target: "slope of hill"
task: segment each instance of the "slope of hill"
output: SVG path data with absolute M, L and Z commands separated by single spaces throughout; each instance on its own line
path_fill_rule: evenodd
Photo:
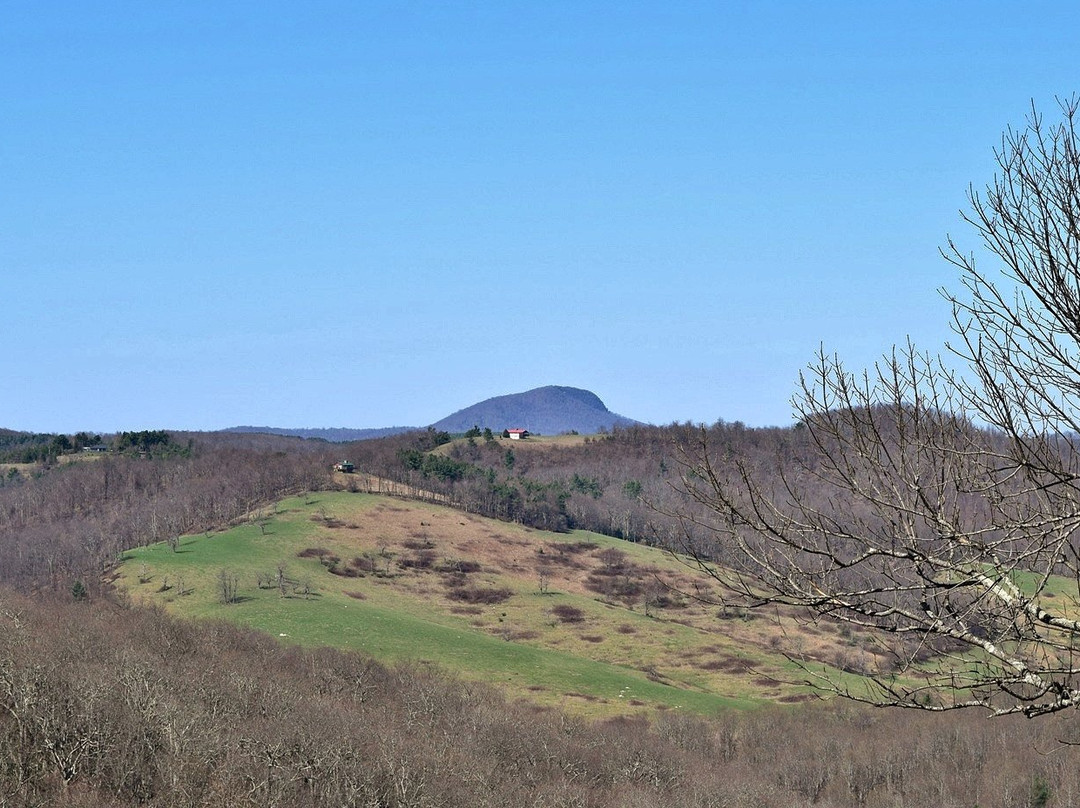
M 284 500 L 249 523 L 218 534 L 183 537 L 174 552 L 166 543 L 128 550 L 114 582 L 138 601 L 155 603 L 180 616 L 229 619 L 305 645 L 330 645 L 364 651 L 383 661 L 425 660 L 463 676 L 498 684 L 515 696 L 592 715 L 608 715 L 678 708 L 700 713 L 770 701 L 791 702 L 807 698 L 803 689 L 785 683 L 801 677 L 783 653 L 786 632 L 799 632 L 795 620 L 779 615 L 762 622 L 740 613 L 716 613 L 710 579 L 659 550 L 582 531 L 558 534 L 491 520 L 436 505 L 364 494 L 320 492 Z M 850 638 L 823 629 L 805 642 L 818 658 L 845 666 L 877 664 L 870 652 L 850 645 Z
M 545 386 L 521 393 L 493 397 L 447 416 L 433 425 L 437 429 L 452 432 L 463 432 L 474 426 L 500 431 L 507 428 L 523 428 L 538 434 L 556 434 L 572 431 L 589 434 L 619 426 L 630 426 L 638 422 L 609 411 L 599 397 L 587 390 L 561 386 Z

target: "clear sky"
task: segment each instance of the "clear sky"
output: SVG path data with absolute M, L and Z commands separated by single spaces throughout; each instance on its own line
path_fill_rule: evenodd
M 972 242 L 958 215 L 968 184 L 993 178 L 993 150 L 1007 124 L 1022 125 L 1031 101 L 1053 114 L 1055 97 L 1080 91 L 1080 4 L 1065 2 L 339 2 L 80 2 L 0 4 L 0 427 L 38 431 L 220 428 L 242 424 L 290 427 L 424 425 L 482 399 L 550 384 L 588 388 L 623 415 L 650 422 L 738 420 L 754 425 L 790 423 L 794 381 L 820 344 L 860 368 L 908 337 L 934 350 L 948 337 L 948 309 L 936 291 L 956 276 L 936 252 L 947 234 Z

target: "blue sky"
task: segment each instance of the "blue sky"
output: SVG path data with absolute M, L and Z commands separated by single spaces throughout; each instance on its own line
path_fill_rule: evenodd
M 1021 124 L 1032 100 L 1052 114 L 1055 97 L 1078 91 L 1080 6 L 1068 3 L 638 2 L 332 3 L 11 2 L 0 5 L 0 374 L 0 427 L 40 431 L 219 428 L 241 424 L 301 427 L 423 425 L 484 398 L 553 383 L 591 389 L 615 412 L 650 422 L 740 420 L 752 425 L 787 424 L 797 374 L 822 343 L 858 369 L 908 337 L 937 351 L 948 336 L 948 308 L 935 290 L 955 283 L 955 273 L 936 253 L 948 233 L 975 247 L 959 217 L 968 185 L 992 180 L 994 148 L 1005 126 Z

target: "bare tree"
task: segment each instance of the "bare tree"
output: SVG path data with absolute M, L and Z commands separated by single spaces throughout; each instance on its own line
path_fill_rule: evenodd
M 217 590 L 220 602 L 227 605 L 236 602 L 238 595 L 239 580 L 237 575 L 229 570 L 222 568 L 219 573 L 217 579 Z
M 1062 119 L 1048 126 L 1034 107 L 1024 129 L 1006 131 L 996 155 L 999 173 L 984 191 L 971 190 L 965 221 L 973 227 L 994 269 L 987 274 L 950 239 L 943 255 L 961 271 L 960 292 L 943 292 L 952 305 L 956 343 L 947 348 L 964 362 L 959 369 L 908 344 L 860 375 L 848 372 L 838 358 L 821 351 L 802 379 L 794 403 L 800 446 L 778 471 L 755 465 L 748 456 L 726 457 L 704 439 L 686 451 L 680 486 L 709 513 L 686 508 L 682 514 L 687 536 L 706 528 L 716 540 L 706 556 L 699 545 L 691 548 L 733 599 L 751 605 L 788 606 L 865 627 L 876 641 L 872 678 L 857 684 L 823 666 L 803 665 L 818 685 L 855 699 L 938 711 L 977 706 L 998 714 L 1042 715 L 1074 707 L 1080 700 L 1080 446 L 1080 145 L 1075 126 L 1078 99 L 1061 102 Z
M 288 576 L 287 567 L 283 561 L 278 563 L 275 573 L 275 579 L 280 598 L 285 598 L 287 593 L 287 585 L 291 582 Z

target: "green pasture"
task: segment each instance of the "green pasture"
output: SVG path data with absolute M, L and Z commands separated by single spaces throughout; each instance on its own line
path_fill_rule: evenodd
M 345 492 L 321 493 L 283 500 L 273 509 L 253 515 L 252 520 L 222 532 L 181 537 L 175 550 L 165 543 L 129 550 L 117 571 L 115 583 L 138 601 L 159 604 L 176 614 L 194 618 L 224 619 L 266 631 L 288 643 L 327 645 L 360 651 L 387 662 L 414 660 L 435 664 L 459 676 L 496 683 L 515 695 L 593 715 L 672 709 L 708 714 L 728 707 L 746 707 L 779 697 L 797 695 L 801 689 L 766 683 L 752 671 L 764 670 L 777 679 L 801 679 L 796 669 L 778 653 L 767 653 L 729 639 L 711 619 L 707 627 L 645 616 L 642 611 L 553 588 L 542 595 L 533 579 L 503 572 L 478 574 L 478 583 L 510 589 L 514 593 L 506 602 L 455 612 L 432 576 L 402 574 L 393 564 L 402 551 L 384 549 L 389 576 L 348 578 L 330 574 L 318 558 L 297 557 L 305 548 L 320 547 L 345 559 L 375 545 L 396 549 L 393 538 L 384 536 L 374 508 L 392 508 L 398 520 L 442 519 L 447 523 L 464 517 L 443 507 Z M 640 563 L 686 571 L 675 559 L 654 549 L 588 533 L 554 534 L 472 517 L 489 542 L 526 543 L 586 542 L 618 548 Z M 586 628 L 567 626 L 552 617 L 552 606 L 565 603 L 581 610 Z M 700 663 L 708 659 L 740 660 L 748 672 L 718 671 Z M 221 571 L 235 581 L 237 600 L 228 604 L 221 602 Z M 267 584 L 281 565 L 289 583 L 284 592 Z

